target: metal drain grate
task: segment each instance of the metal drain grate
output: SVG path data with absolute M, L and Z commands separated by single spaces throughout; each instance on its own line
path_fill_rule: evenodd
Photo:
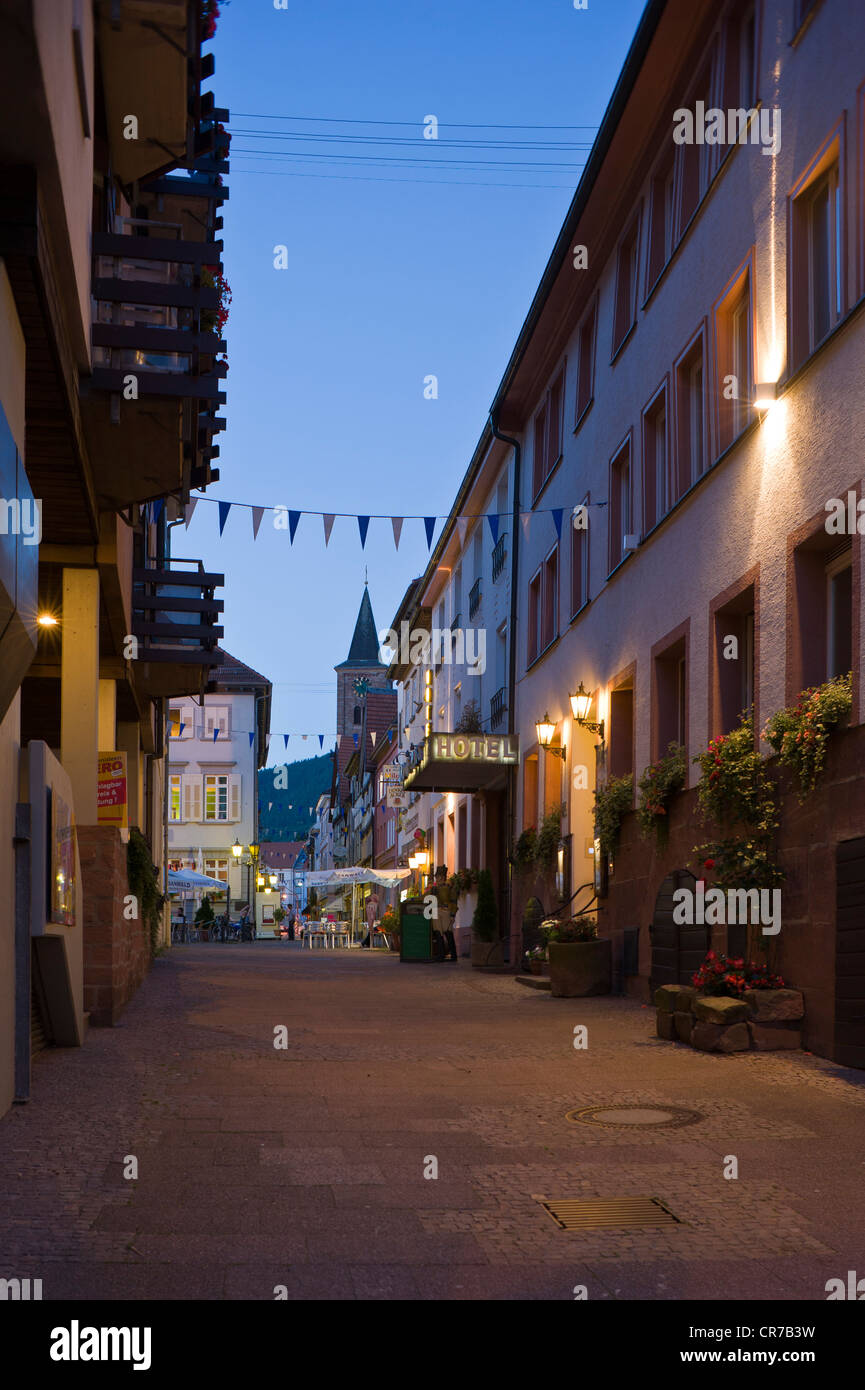
M 679 1224 L 679 1219 L 656 1197 L 637 1196 L 611 1199 L 536 1198 L 561 1229 L 567 1231 L 590 1230 L 608 1228 L 626 1228 Z
M 645 1129 L 678 1128 L 698 1122 L 704 1117 L 698 1112 L 675 1106 L 657 1106 L 650 1104 L 628 1103 L 612 1103 L 607 1105 L 577 1108 L 566 1112 L 565 1119 L 572 1123 L 592 1124 L 607 1128 L 626 1128 Z

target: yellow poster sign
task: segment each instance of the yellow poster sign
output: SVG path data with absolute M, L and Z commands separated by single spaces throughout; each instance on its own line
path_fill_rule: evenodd
M 127 772 L 126 753 L 121 751 L 98 753 L 97 792 L 97 819 L 99 825 L 111 825 L 123 828 L 128 826 Z

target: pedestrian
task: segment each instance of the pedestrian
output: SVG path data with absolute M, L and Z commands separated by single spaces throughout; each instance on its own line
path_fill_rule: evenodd
M 241 908 L 239 916 L 241 931 L 241 941 L 253 940 L 252 931 L 249 921 L 250 913 L 250 907 L 248 903 Z
M 452 925 L 454 904 L 453 895 L 447 884 L 447 866 L 439 866 L 436 870 L 434 891 L 437 909 L 433 922 L 433 930 L 437 934 L 434 943 L 434 960 L 443 962 L 447 960 L 455 963 L 458 959 Z
M 296 919 L 294 913 L 292 912 L 288 920 L 288 938 L 290 942 L 295 940 Z

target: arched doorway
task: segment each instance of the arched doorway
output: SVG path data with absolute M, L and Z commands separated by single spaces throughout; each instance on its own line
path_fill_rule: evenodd
M 661 985 L 672 984 L 686 985 L 691 983 L 691 977 L 701 964 L 710 945 L 710 927 L 705 925 L 683 925 L 673 921 L 674 906 L 673 893 L 682 888 L 695 892 L 696 882 L 694 875 L 686 870 L 675 870 L 664 879 L 657 896 L 652 921 L 650 925 L 651 965 L 650 981 L 652 992 Z

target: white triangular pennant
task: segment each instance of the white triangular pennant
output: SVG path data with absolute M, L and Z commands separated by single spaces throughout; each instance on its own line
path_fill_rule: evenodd
M 530 512 L 523 512 L 520 517 L 523 529 L 524 538 L 528 541 L 529 531 L 532 513 Z
M 376 731 L 370 730 L 370 737 L 372 742 L 372 746 L 375 747 L 377 735 Z
M 464 547 L 468 524 L 468 519 L 465 517 L 458 517 L 456 522 L 460 547 Z
M 252 506 L 252 518 L 253 538 L 256 539 L 265 510 L 264 507 Z
M 196 498 L 191 498 L 187 503 L 184 512 L 184 518 L 185 528 L 188 528 L 198 501 Z
M 398 550 L 400 541 L 401 533 L 403 525 L 403 517 L 391 517 L 394 539 L 396 550 Z
M 335 514 L 323 514 L 323 520 L 325 543 L 326 549 L 328 545 L 335 518 Z

